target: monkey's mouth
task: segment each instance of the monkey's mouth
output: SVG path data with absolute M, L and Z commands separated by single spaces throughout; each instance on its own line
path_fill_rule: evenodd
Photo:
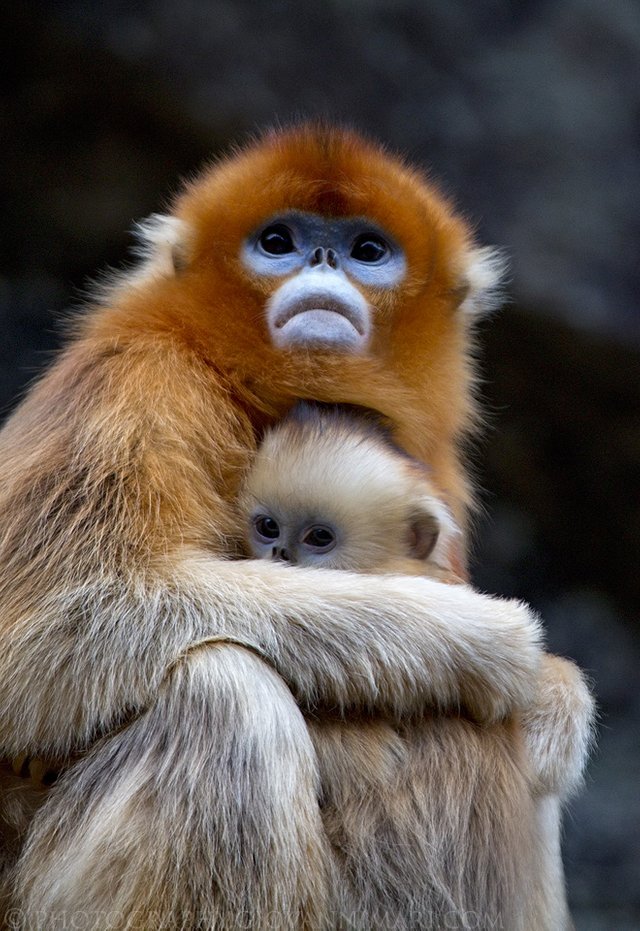
M 267 304 L 267 317 L 271 338 L 275 346 L 282 349 L 339 352 L 363 352 L 367 349 L 371 327 L 371 308 L 362 294 L 345 279 L 331 282 L 302 280 L 290 280 L 280 287 Z M 317 275 L 312 271 L 308 275 Z
M 302 315 L 312 315 L 306 320 L 311 324 L 327 324 L 331 330 L 337 321 L 332 321 L 328 315 L 337 315 L 341 317 L 351 325 L 361 339 L 367 335 L 366 321 L 358 309 L 332 296 L 321 294 L 315 295 L 311 294 L 282 308 L 273 321 L 275 328 L 281 330 L 295 317 Z

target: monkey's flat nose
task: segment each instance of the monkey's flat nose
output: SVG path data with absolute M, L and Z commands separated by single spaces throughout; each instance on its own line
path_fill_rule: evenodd
M 329 248 L 325 250 L 323 247 L 318 247 L 313 252 L 310 259 L 310 265 L 313 267 L 325 264 L 333 269 L 337 269 L 339 263 L 337 254 L 334 250 Z
M 272 549 L 272 559 L 279 561 L 289 561 L 289 557 L 287 551 L 284 547 L 275 547 L 275 545 Z

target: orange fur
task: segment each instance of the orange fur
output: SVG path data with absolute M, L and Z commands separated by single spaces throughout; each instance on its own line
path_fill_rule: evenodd
M 470 429 L 476 419 L 470 390 L 471 372 L 468 351 L 469 316 L 455 313 L 468 286 L 465 273 L 474 248 L 469 231 L 440 194 L 420 174 L 349 133 L 303 128 L 281 135 L 274 133 L 257 146 L 226 159 L 189 185 L 176 204 L 175 214 L 188 230 L 181 248 L 185 271 L 170 279 L 160 277 L 140 288 L 117 293 L 117 305 L 88 321 L 86 333 L 99 345 L 124 347 L 144 331 L 150 341 L 180 348 L 215 373 L 219 371 L 242 407 L 271 419 L 281 416 L 296 398 L 349 402 L 379 409 L 397 425 L 399 443 L 413 455 L 432 464 L 439 483 L 450 498 L 459 517 L 469 500 L 468 485 L 455 447 L 463 431 Z M 285 205 L 312 212 L 373 217 L 405 246 L 410 268 L 405 282 L 389 294 L 362 288 L 378 312 L 372 350 L 366 357 L 286 358 L 269 344 L 262 314 L 268 286 L 261 280 L 249 280 L 238 258 L 241 243 L 248 231 Z

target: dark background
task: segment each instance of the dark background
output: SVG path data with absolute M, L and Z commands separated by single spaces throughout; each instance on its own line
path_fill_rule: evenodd
M 475 539 L 475 581 L 486 590 L 527 598 L 544 616 L 551 650 L 576 658 L 593 678 L 600 705 L 599 749 L 592 760 L 585 789 L 570 807 L 566 822 L 565 855 L 570 895 L 579 931 L 640 929 L 640 313 L 638 306 L 640 157 L 640 5 L 634 0 L 335 0 L 309 4 L 292 0 L 67 0 L 63 2 L 15 4 L 3 14 L 1 150 L 5 168 L 0 183 L 4 224 L 0 241 L 0 418 L 8 412 L 60 341 L 56 321 L 98 271 L 126 260 L 132 222 L 164 206 L 179 182 L 213 152 L 274 121 L 318 114 L 346 121 L 373 134 L 427 167 L 475 224 L 481 241 L 502 245 L 511 257 L 510 304 L 481 326 L 483 393 L 489 424 L 484 440 L 473 452 L 484 508 Z

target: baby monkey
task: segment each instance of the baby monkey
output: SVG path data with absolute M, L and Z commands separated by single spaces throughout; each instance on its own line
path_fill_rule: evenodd
M 371 411 L 300 401 L 285 419 L 265 435 L 245 485 L 241 505 L 248 518 L 246 530 L 248 549 L 253 557 L 276 559 L 302 566 L 376 573 L 426 575 L 445 581 L 460 581 L 454 567 L 459 531 L 452 516 L 434 488 L 427 467 L 408 456 L 395 444 L 381 419 Z
M 240 502 L 246 516 L 246 543 L 250 556 L 281 560 L 297 565 L 363 572 L 422 575 L 450 583 L 465 582 L 458 559 L 460 530 L 433 485 L 428 469 L 395 445 L 383 421 L 373 411 L 300 401 L 285 419 L 266 433 L 248 476 Z M 592 735 L 594 704 L 584 677 L 572 662 L 544 653 L 541 663 L 536 701 L 520 717 L 533 795 L 538 798 L 538 818 L 549 849 L 558 857 L 559 800 L 567 797 L 580 783 Z M 562 871 L 551 869 L 551 874 L 561 878 Z

